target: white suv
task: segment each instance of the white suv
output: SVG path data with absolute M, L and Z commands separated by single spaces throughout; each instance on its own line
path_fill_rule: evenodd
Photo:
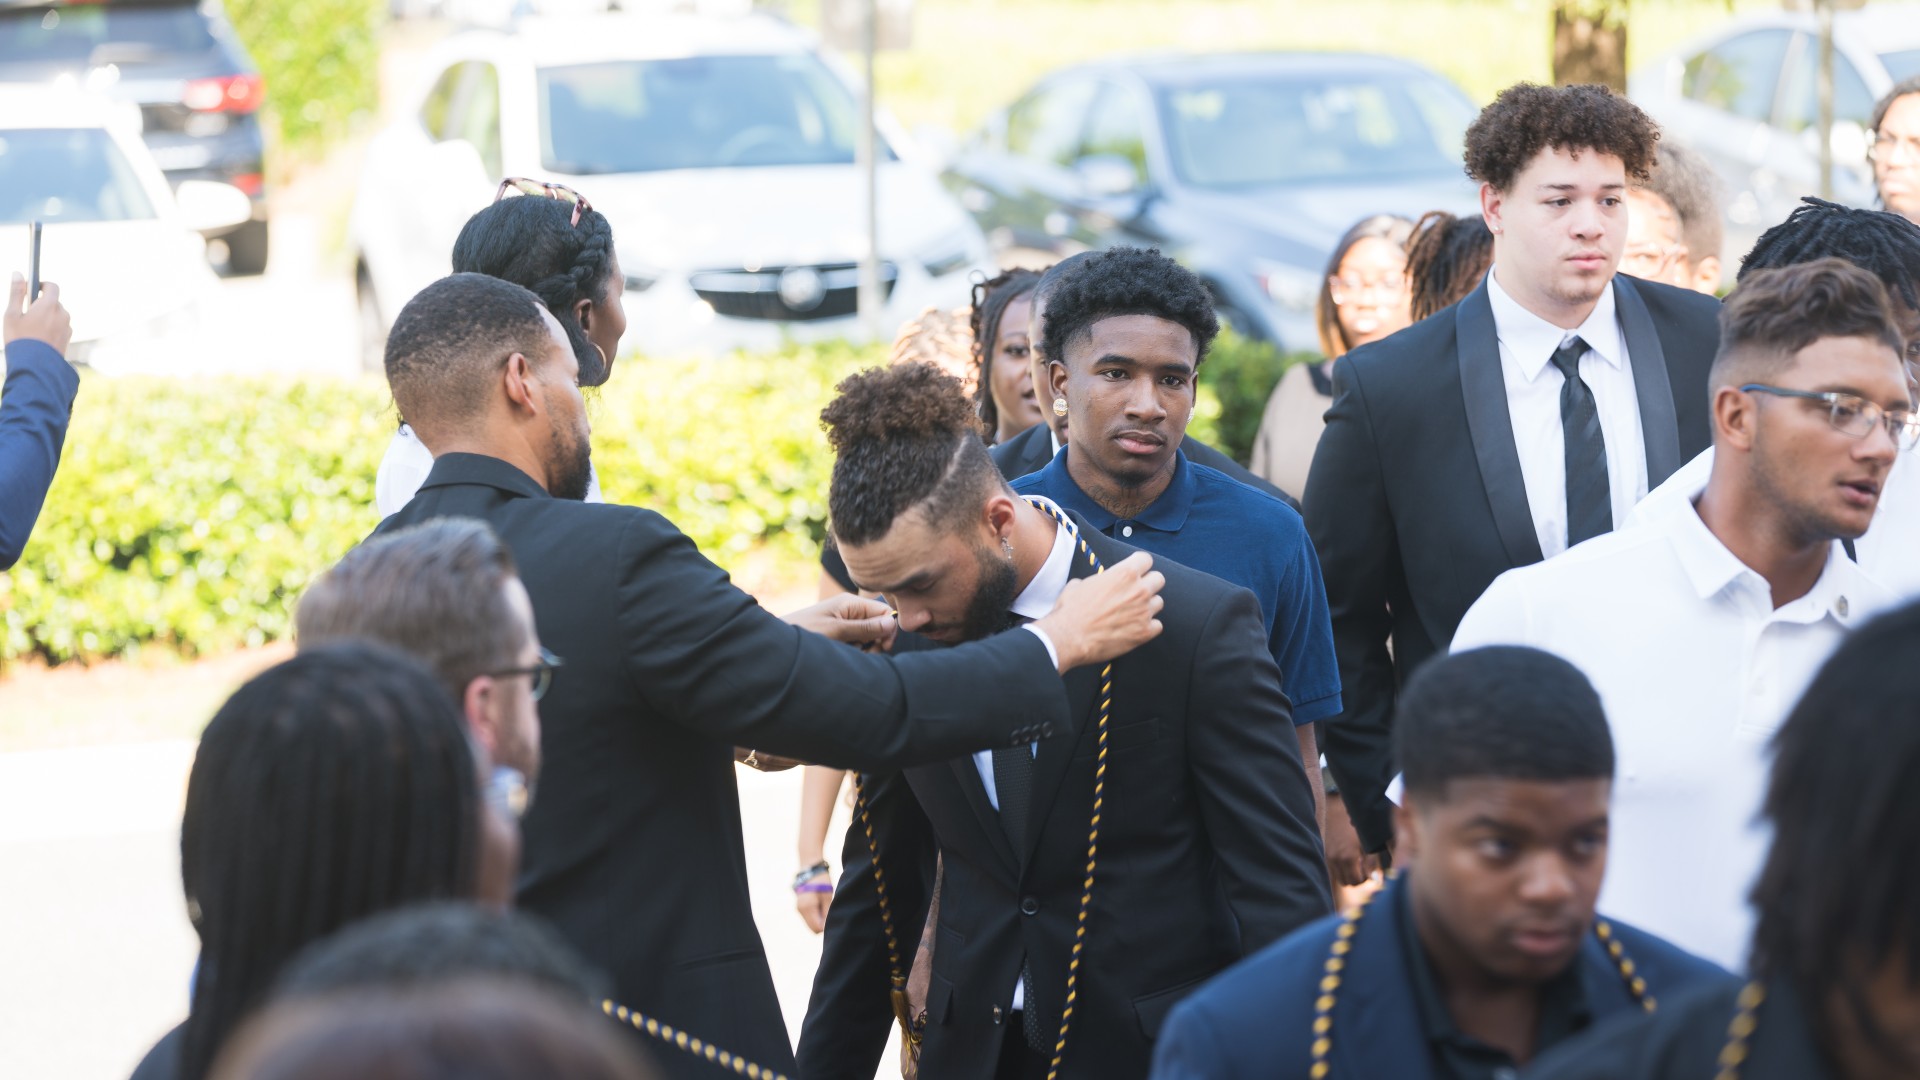
M 436 49 L 410 110 L 371 143 L 350 226 L 370 367 L 393 316 L 421 287 L 450 272 L 451 247 L 465 221 L 490 200 L 502 176 L 526 176 L 574 187 L 611 221 L 626 282 L 627 341 L 645 353 L 674 353 L 774 347 L 785 339 L 861 338 L 856 311 L 857 263 L 864 248 L 864 190 L 853 162 L 860 121 L 852 82 L 817 50 L 812 36 L 772 17 L 608 16 L 527 20 L 507 32 L 472 32 L 453 37 Z M 890 122 L 881 124 L 879 175 L 880 270 L 888 297 L 882 325 L 895 326 L 930 304 L 964 304 L 971 272 L 992 263 L 984 235 L 926 167 L 893 151 L 903 144 Z

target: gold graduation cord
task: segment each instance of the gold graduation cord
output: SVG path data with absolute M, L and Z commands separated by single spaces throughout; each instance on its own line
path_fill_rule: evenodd
M 604 1014 L 626 1023 L 655 1038 L 752 1080 L 789 1080 L 785 1075 L 753 1063 L 649 1016 L 620 1005 L 609 999 L 601 1003 Z
M 1358 925 L 1368 906 L 1379 895 L 1377 891 L 1367 897 L 1344 917 L 1323 968 L 1312 1029 L 1310 1080 L 1326 1080 L 1331 1071 L 1330 1057 L 1332 1029 L 1332 1015 Z M 1635 1002 L 1649 1013 L 1656 1011 L 1657 1003 L 1611 926 L 1605 919 L 1596 919 L 1593 932 L 1601 942 Z M 1738 1080 L 1723 1072 L 1716 1080 Z
M 1746 983 L 1737 997 L 1738 1010 L 1728 1026 L 1728 1037 L 1717 1059 L 1719 1068 L 1714 1080 L 1738 1080 L 1740 1069 L 1750 1054 L 1750 1039 L 1757 1027 L 1757 1010 L 1765 998 L 1765 988 L 1759 981 Z
M 894 1014 L 901 1028 L 902 1038 L 916 1048 L 922 1041 L 923 1031 L 915 1025 L 907 990 L 907 977 L 901 966 L 901 955 L 888 895 L 885 876 L 864 790 L 862 775 L 856 771 L 853 778 L 856 816 L 863 832 L 873 871 L 877 903 L 888 955 L 890 988 L 889 995 Z

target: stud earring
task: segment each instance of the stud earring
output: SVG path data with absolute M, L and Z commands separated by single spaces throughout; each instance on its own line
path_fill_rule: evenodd
M 1068 406 L 1064 397 L 1055 397 L 1053 404 L 1053 411 L 1056 416 L 1061 417 L 1067 416 L 1068 412 Z
M 1001 537 L 1001 543 L 1005 556 L 1009 561 L 1013 561 L 1014 553 L 1010 540 L 1005 537 Z

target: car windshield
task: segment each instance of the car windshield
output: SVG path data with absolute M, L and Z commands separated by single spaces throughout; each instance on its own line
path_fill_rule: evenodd
M 1908 49 L 1880 54 L 1880 58 L 1892 82 L 1897 83 L 1916 76 L 1920 76 L 1920 49 Z
M 0 62 L 109 63 L 135 63 L 160 56 L 202 52 L 216 46 L 207 22 L 193 3 L 125 6 L 92 4 L 0 10 Z
M 0 222 L 94 222 L 151 219 L 158 215 L 128 161 L 106 131 L 94 128 L 0 130 Z
M 550 171 L 578 175 L 733 167 L 852 163 L 858 126 L 852 94 L 815 56 L 793 55 L 721 56 L 600 63 L 543 68 L 538 76 L 543 166 Z M 891 153 L 882 145 L 883 161 Z
M 1200 187 L 1229 189 L 1333 181 L 1349 182 L 1458 171 L 1465 129 L 1473 116 L 1470 105 L 1449 85 L 1429 77 L 1332 77 L 1293 79 L 1253 78 L 1167 87 L 1159 93 L 1174 171 L 1184 182 Z

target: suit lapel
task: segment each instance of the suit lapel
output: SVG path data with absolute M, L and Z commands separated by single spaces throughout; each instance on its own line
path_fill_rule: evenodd
M 1030 817 L 1025 832 L 1025 850 L 1020 854 L 1023 869 L 1031 859 L 1077 750 L 1083 741 L 1091 742 L 1095 737 L 1092 727 L 1096 723 L 1101 665 L 1084 665 L 1066 672 L 1063 678 L 1069 699 L 1069 715 L 1077 719 L 1080 725 L 1074 733 L 1040 741 L 1036 760 Z M 1104 563 L 1116 557 L 1104 536 L 1082 521 L 1075 519 L 1082 536 Z M 1070 580 L 1091 576 L 1094 572 L 1085 552 L 1077 543 L 1071 565 Z M 1090 806 L 1083 809 L 1090 816 L 1092 810 Z
M 1052 460 L 1051 439 L 1047 425 L 1044 422 L 1029 429 L 1029 440 L 1020 455 L 1021 476 L 1042 470 Z
M 1623 276 L 1613 278 L 1617 314 L 1621 323 L 1634 379 L 1643 436 L 1649 491 L 1667 478 L 1682 465 L 1678 439 L 1677 417 L 1670 375 L 1661 342 L 1646 305 L 1631 280 Z
M 988 800 L 984 785 L 973 757 L 970 755 L 953 759 L 946 763 L 974 815 L 987 843 L 1001 860 L 1011 877 L 1017 880 L 1020 862 L 1007 838 L 996 811 Z
M 1332 1018 L 1333 1043 L 1331 1075 L 1340 1080 L 1367 1080 L 1378 1077 L 1392 1077 L 1396 1080 L 1432 1080 L 1433 1068 L 1425 1030 L 1410 984 L 1392 891 L 1406 886 L 1397 881 L 1371 903 L 1355 934 Z
M 1485 282 L 1456 306 L 1456 352 L 1469 431 L 1487 498 L 1500 536 L 1511 565 L 1522 566 L 1541 561 L 1542 555 L 1527 498 L 1513 433 L 1494 319 Z

